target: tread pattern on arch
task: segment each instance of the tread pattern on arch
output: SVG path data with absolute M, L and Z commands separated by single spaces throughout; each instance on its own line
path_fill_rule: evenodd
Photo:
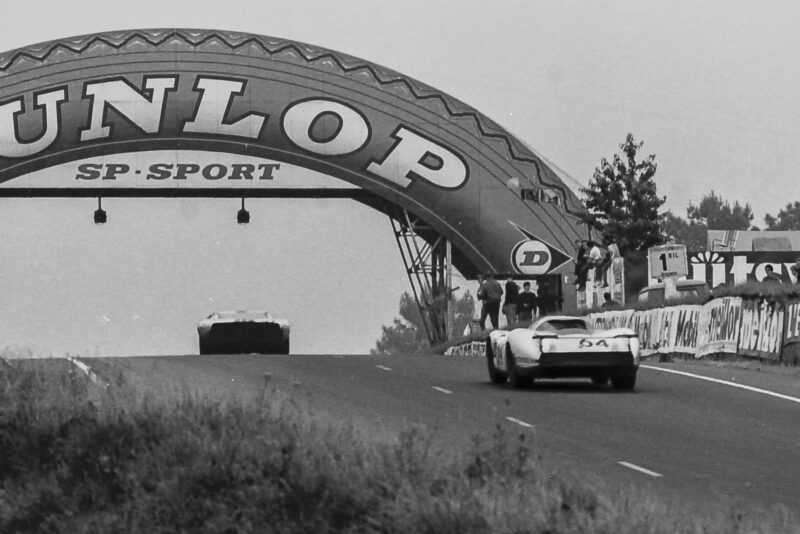
M 492 120 L 466 104 L 423 83 L 386 68 L 346 54 L 295 41 L 246 33 L 216 30 L 176 29 L 140 29 L 92 34 L 61 39 L 33 45 L 0 54 L 0 79 L 44 64 L 84 55 L 91 56 L 93 52 L 102 53 L 109 48 L 119 51 L 141 52 L 143 47 L 158 50 L 171 47 L 177 50 L 223 51 L 250 55 L 259 53 L 284 61 L 295 61 L 309 65 L 321 62 L 329 62 L 336 66 L 342 75 L 358 75 L 361 82 L 365 81 L 363 74 L 377 87 L 402 86 L 415 103 L 446 118 L 468 119 L 472 122 L 477 132 L 488 141 L 501 144 L 509 158 L 517 162 L 532 166 L 539 182 L 558 190 L 566 201 L 565 210 L 572 215 L 578 215 L 583 211 L 576 196 L 565 184 L 548 179 L 541 170 L 542 162 L 527 147 Z

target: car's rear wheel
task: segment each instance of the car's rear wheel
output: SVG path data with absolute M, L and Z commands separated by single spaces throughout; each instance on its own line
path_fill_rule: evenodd
M 281 342 L 278 348 L 278 354 L 287 354 L 287 356 L 290 352 L 290 341 L 289 339 L 285 339 L 285 340 Z
M 508 375 L 504 372 L 497 369 L 494 363 L 494 357 L 491 346 L 491 342 L 487 340 L 486 349 L 486 354 L 488 370 L 489 377 L 491 382 L 495 384 L 505 383 L 508 379 Z
M 598 386 L 602 386 L 606 385 L 609 381 L 609 376 L 605 375 L 595 375 L 591 377 L 591 379 L 593 384 Z
M 611 377 L 612 386 L 618 390 L 631 390 L 635 389 L 637 370 L 625 370 L 623 371 L 619 371 Z
M 210 349 L 209 344 L 207 341 L 202 338 L 200 338 L 199 343 L 199 354 L 204 355 L 204 354 L 208 354 L 211 352 Z
M 521 375 L 518 368 L 517 368 L 514 356 L 510 349 L 507 348 L 508 379 L 514 389 L 519 389 L 531 387 L 533 383 L 533 379 L 532 377 Z

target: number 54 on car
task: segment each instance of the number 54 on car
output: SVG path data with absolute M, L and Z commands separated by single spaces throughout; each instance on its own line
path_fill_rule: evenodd
M 547 316 L 534 321 L 529 327 L 510 330 L 495 330 L 490 333 L 486 348 L 486 355 L 490 380 L 494 383 L 510 382 L 514 388 L 528 387 L 537 379 L 571 378 L 582 377 L 590 378 L 595 385 L 605 385 L 610 381 L 613 387 L 620 390 L 634 390 L 639 363 L 640 342 L 637 334 L 629 328 L 619 328 L 608 330 L 594 330 L 585 318 L 568 316 Z

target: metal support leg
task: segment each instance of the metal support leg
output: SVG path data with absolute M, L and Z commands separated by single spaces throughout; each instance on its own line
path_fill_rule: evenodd
M 435 233 L 433 229 L 408 211 L 398 208 L 398 212 L 390 219 L 417 305 L 418 305 L 427 337 L 432 345 L 446 341 L 453 328 L 447 324 L 450 312 L 451 281 L 450 274 L 450 245 L 445 238 Z

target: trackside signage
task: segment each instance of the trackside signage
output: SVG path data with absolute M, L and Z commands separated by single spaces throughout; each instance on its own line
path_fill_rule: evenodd
M 358 189 L 354 184 L 327 175 L 280 161 L 230 154 L 186 150 L 182 151 L 155 151 L 118 154 L 65 163 L 30 173 L 0 185 L 0 189 L 12 186 L 30 189 L 49 188 L 71 188 L 76 186 L 87 189 L 164 188 L 220 189 L 225 188 L 248 189 Z
M 155 29 L 104 33 L 75 37 L 0 54 L 0 196 L 23 196 L 32 189 L 39 196 L 80 195 L 108 189 L 129 189 L 118 196 L 135 196 L 144 189 L 200 190 L 209 189 L 306 189 L 302 196 L 314 198 L 314 189 L 361 189 L 357 194 L 343 193 L 394 215 L 399 207 L 417 216 L 453 243 L 453 265 L 467 277 L 482 271 L 508 276 L 568 273 L 573 241 L 586 235 L 581 203 L 557 172 L 525 145 L 475 109 L 431 87 L 386 68 L 320 47 L 271 37 L 211 30 Z M 522 198 L 510 185 L 550 192 L 551 202 L 533 202 Z M 158 196 L 150 190 L 140 196 Z M 299 170 L 313 171 L 306 178 Z M 286 190 L 274 196 L 291 196 Z
M 784 324 L 784 311 L 778 303 L 762 301 L 743 301 L 738 353 L 749 356 L 755 356 L 767 359 L 779 360 L 782 344 Z
M 786 319 L 785 334 L 785 341 L 788 343 L 800 343 L 800 301 L 791 301 L 786 305 L 785 314 Z
M 742 299 L 738 297 L 725 297 L 723 298 L 715 299 L 704 305 L 699 321 L 699 330 L 697 344 L 697 356 L 701 357 L 712 353 L 728 353 L 735 354 L 737 350 L 742 309 Z
M 83 81 L 78 95 L 63 86 L 31 95 L 33 110 L 25 108 L 25 94 L 0 105 L 0 169 L 12 167 L 15 161 L 39 157 L 59 143 L 78 147 L 113 141 L 119 121 L 147 136 L 156 136 L 229 138 L 244 142 L 270 136 L 281 137 L 279 145 L 291 145 L 315 157 L 332 158 L 353 154 L 367 148 L 373 126 L 365 114 L 352 103 L 340 102 L 320 96 L 281 103 L 279 99 L 250 99 L 251 110 L 233 119 L 229 111 L 244 93 L 248 82 L 244 79 L 175 74 L 163 76 L 143 76 L 140 82 L 126 77 L 107 80 Z M 386 150 L 376 151 L 374 157 L 364 158 L 361 172 L 404 189 L 416 181 L 423 181 L 440 188 L 455 189 L 464 185 L 470 175 L 465 159 L 439 141 L 430 138 L 400 123 L 391 135 L 395 142 Z M 75 117 L 70 121 L 63 120 L 66 108 L 85 110 L 85 117 Z M 177 105 L 184 100 L 195 100 L 194 109 Z M 178 91 L 181 86 L 186 93 L 170 100 L 168 94 Z M 271 128 L 267 128 L 272 117 L 279 118 Z

